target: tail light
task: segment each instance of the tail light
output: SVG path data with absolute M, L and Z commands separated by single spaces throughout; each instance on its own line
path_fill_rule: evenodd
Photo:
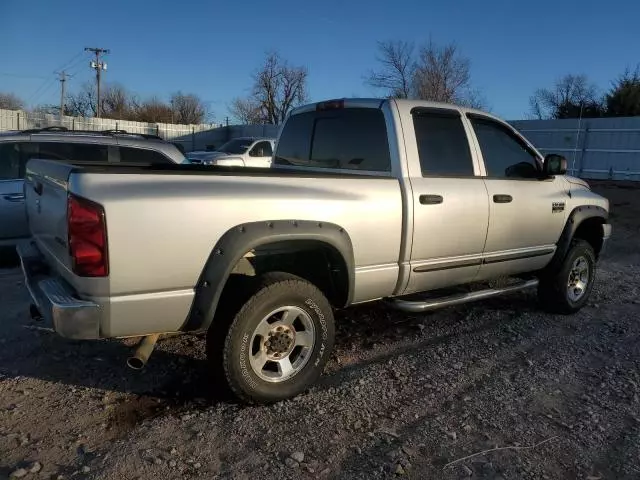
M 69 251 L 72 261 L 72 269 L 76 275 L 84 277 L 103 277 L 108 276 L 108 253 L 105 214 L 102 206 L 80 197 L 69 195 L 67 208 L 68 238 Z

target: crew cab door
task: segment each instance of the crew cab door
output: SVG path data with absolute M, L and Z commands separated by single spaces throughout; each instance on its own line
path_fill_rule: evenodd
M 498 275 L 511 274 L 534 270 L 544 267 L 551 258 L 567 217 L 566 206 L 568 191 L 563 177 L 541 179 L 541 158 L 513 128 L 504 123 L 483 115 L 467 114 L 483 169 L 484 181 L 487 189 L 489 202 L 489 223 L 480 278 L 490 278 Z
M 271 142 L 267 141 L 258 141 L 249 151 L 245 163 L 247 166 L 260 167 L 270 167 L 272 162 L 273 150 Z
M 468 126 L 464 123 L 459 110 L 452 109 L 415 107 L 403 119 L 403 126 L 412 194 L 413 232 L 411 248 L 409 281 L 404 293 L 424 291 L 473 281 L 479 271 L 488 227 L 489 207 L 485 184 L 480 176 L 479 163 L 472 153 L 467 134 Z

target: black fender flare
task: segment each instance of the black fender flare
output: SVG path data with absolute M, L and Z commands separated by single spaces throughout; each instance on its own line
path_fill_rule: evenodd
M 212 322 L 224 287 L 234 267 L 247 252 L 262 245 L 280 241 L 310 240 L 324 243 L 334 248 L 342 257 L 347 268 L 349 290 L 346 305 L 352 302 L 355 280 L 355 262 L 351 240 L 344 228 L 332 223 L 303 220 L 276 220 L 240 224 L 226 231 L 212 249 L 195 288 L 195 297 L 187 319 L 181 330 L 187 332 L 199 332 L 206 331 Z
M 592 218 L 601 218 L 605 224 L 609 215 L 607 210 L 599 206 L 591 205 L 582 205 L 574 208 L 569 215 L 559 239 L 556 245 L 557 247 L 554 256 L 545 270 L 554 271 L 559 267 L 566 255 L 576 232 L 580 225 L 586 220 Z

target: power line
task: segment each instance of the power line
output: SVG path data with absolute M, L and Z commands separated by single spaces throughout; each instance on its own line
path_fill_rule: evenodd
M 55 85 L 55 77 L 51 76 L 49 80 L 42 84 L 40 88 L 27 100 L 27 104 L 29 104 L 40 98 L 51 89 L 52 86 Z
M 46 92 L 55 82 L 55 77 L 51 76 L 46 78 L 46 80 L 42 83 L 40 85 L 27 100 L 25 103 L 30 104 L 38 98 L 40 98 L 44 92 Z
M 34 100 L 39 97 L 50 89 L 53 84 L 55 84 L 55 77 L 48 76 L 46 77 L 41 77 L 45 80 L 40 85 L 28 99 L 27 102 L 29 104 Z M 63 63 L 57 70 L 61 70 L 65 67 L 73 62 L 79 58 L 85 52 L 81 51 L 77 53 L 69 60 Z
M 82 57 L 77 60 L 77 61 L 73 62 L 69 65 L 64 68 L 65 71 L 72 71 L 76 72 L 78 71 L 80 67 L 84 65 L 84 63 L 87 59 L 86 57 Z
M 67 69 L 68 69 L 70 64 L 80 58 L 84 54 L 84 50 L 81 50 L 68 61 L 58 68 L 58 70 Z
M 97 100 L 96 107 L 96 118 L 100 118 L 100 94 L 101 72 L 102 70 L 106 70 L 107 66 L 106 63 L 100 61 L 100 55 L 107 54 L 111 51 L 107 49 L 91 47 L 87 47 L 83 50 L 93 52 L 95 55 L 96 59 L 90 63 L 91 68 L 95 69 L 96 71 Z

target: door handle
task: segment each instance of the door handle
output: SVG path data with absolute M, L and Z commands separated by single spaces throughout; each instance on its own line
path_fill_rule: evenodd
M 495 194 L 497 195 L 493 195 L 493 199 L 494 203 L 508 203 L 512 202 L 513 199 L 511 195 L 501 194 Z
M 420 204 L 425 205 L 430 205 L 439 204 L 443 203 L 443 197 L 440 195 L 428 195 L 424 194 L 419 196 L 419 200 Z
M 33 186 L 33 188 L 37 195 L 42 195 L 43 189 L 43 184 L 40 182 L 35 182 Z
M 10 202 L 23 202 L 25 198 L 24 194 L 20 193 L 16 193 L 12 194 L 8 194 L 3 196 L 3 200 L 4 199 Z

